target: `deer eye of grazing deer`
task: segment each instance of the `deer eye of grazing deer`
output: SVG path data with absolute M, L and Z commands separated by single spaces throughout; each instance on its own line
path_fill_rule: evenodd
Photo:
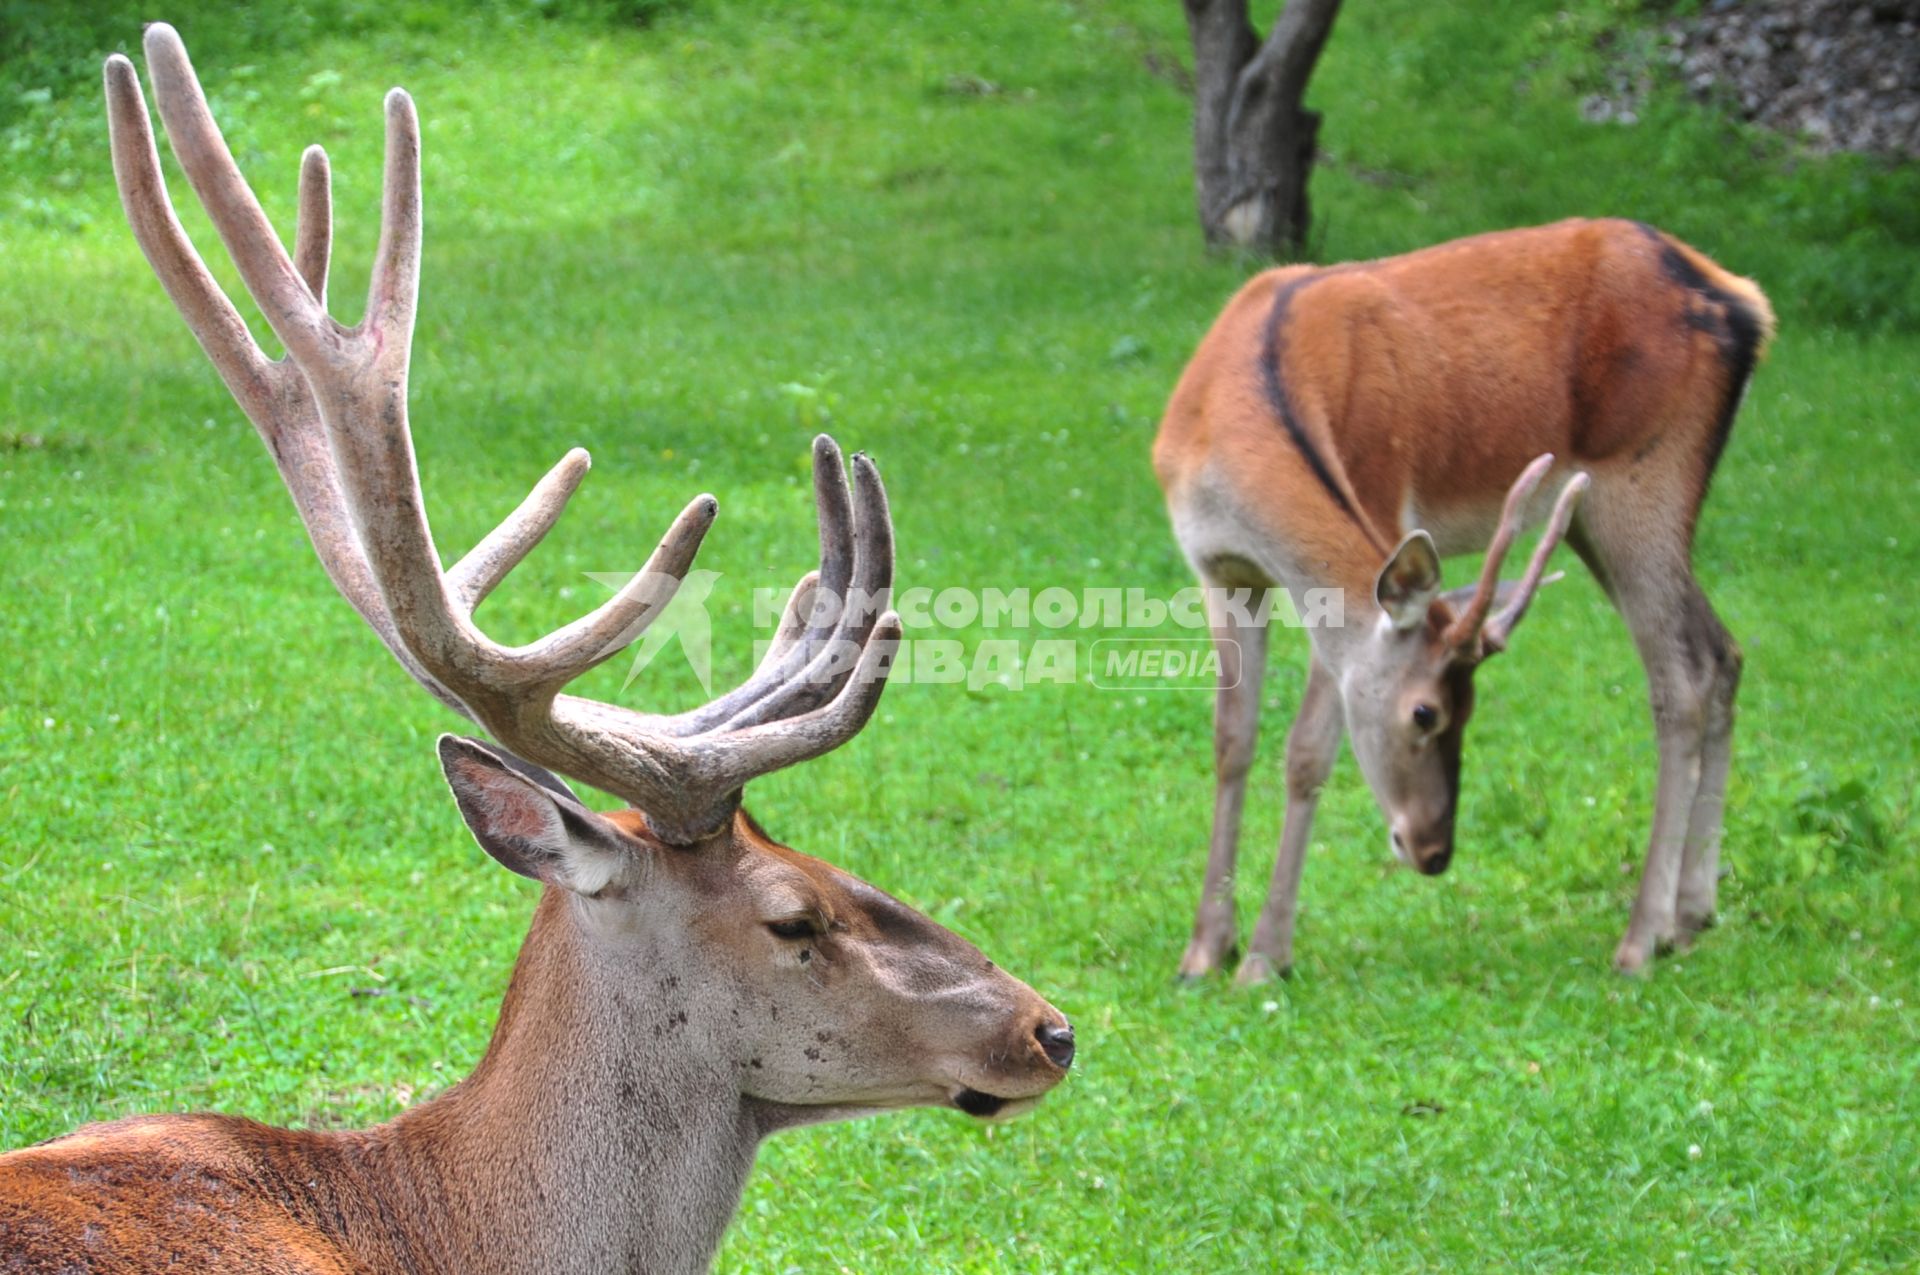
M 1439 712 L 1432 704 L 1422 702 L 1415 705 L 1412 711 L 1412 721 L 1417 730 L 1423 733 L 1431 733 L 1437 727 L 1439 720 Z

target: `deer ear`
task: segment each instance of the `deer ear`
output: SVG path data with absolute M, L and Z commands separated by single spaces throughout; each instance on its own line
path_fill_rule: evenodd
M 1425 530 L 1415 530 L 1404 538 L 1379 573 L 1375 588 L 1376 600 L 1396 629 L 1408 630 L 1425 623 L 1429 607 L 1440 594 L 1440 561 L 1434 542 Z
M 479 845 L 502 865 L 521 875 L 583 894 L 594 895 L 613 879 L 629 849 L 619 831 L 582 803 L 552 774 L 479 741 L 443 734 L 437 746 L 444 773 L 464 819 Z

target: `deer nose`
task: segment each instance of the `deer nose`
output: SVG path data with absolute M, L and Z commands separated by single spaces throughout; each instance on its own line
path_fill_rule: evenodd
M 1063 1070 L 1070 1068 L 1075 1054 L 1075 1039 L 1071 1025 L 1063 1024 L 1056 1025 L 1043 1023 L 1035 1029 L 1035 1035 L 1046 1057 L 1055 1065 Z
M 1436 876 L 1445 872 L 1449 865 L 1454 850 L 1452 836 L 1434 845 L 1416 847 L 1413 854 L 1418 871 L 1424 875 Z

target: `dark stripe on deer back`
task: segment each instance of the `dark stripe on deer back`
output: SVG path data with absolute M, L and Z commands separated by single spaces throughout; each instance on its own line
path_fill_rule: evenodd
M 1285 326 L 1289 304 L 1300 288 L 1322 276 L 1316 272 L 1288 282 L 1278 290 L 1266 321 L 1260 355 L 1261 383 L 1270 406 L 1317 479 L 1343 512 L 1365 531 L 1366 526 L 1335 481 L 1327 465 L 1302 428 L 1280 372 L 1285 345 Z

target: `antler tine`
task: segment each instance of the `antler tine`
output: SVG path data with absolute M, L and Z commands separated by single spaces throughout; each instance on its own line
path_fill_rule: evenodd
M 1448 645 L 1465 648 L 1475 642 L 1498 591 L 1500 573 L 1506 555 L 1522 524 L 1525 504 L 1553 462 L 1553 455 L 1549 452 L 1537 458 L 1526 467 L 1512 485 L 1505 500 L 1500 520 L 1486 555 L 1475 593 L 1461 614 L 1447 629 L 1444 638 Z
M 401 644 L 352 530 L 339 487 L 329 446 L 305 381 L 294 367 L 268 360 L 190 242 L 172 207 L 160 165 L 156 142 L 137 73 L 129 59 L 116 54 L 106 61 L 104 76 L 113 164 L 123 206 L 140 247 L 190 330 L 269 449 L 329 579 L 413 677 L 450 708 L 470 718 L 474 715 L 458 698 L 426 672 Z M 311 154 L 303 172 L 303 224 L 317 225 L 319 205 L 313 195 L 317 178 L 324 176 L 324 155 L 316 164 Z
M 299 185 L 299 203 L 296 225 L 294 257 L 295 267 L 320 310 L 325 310 L 332 237 L 332 214 L 329 161 L 324 149 L 316 144 L 303 153 Z
M 802 714 L 732 732 L 719 756 L 721 763 L 711 780 L 724 791 L 736 792 L 752 779 L 822 755 L 844 744 L 865 726 L 883 693 L 903 628 L 898 614 L 890 610 L 879 616 L 854 668 L 828 703 Z
M 339 328 L 321 311 L 240 173 L 211 113 L 179 36 L 171 26 L 159 22 L 147 27 L 144 43 L 157 104 L 175 154 L 220 235 L 247 288 L 272 329 L 286 347 L 307 357 L 321 355 Z
M 1574 475 L 1564 486 L 1524 574 L 1508 604 L 1483 627 L 1480 637 L 1483 654 L 1490 655 L 1503 651 L 1513 630 L 1524 616 L 1534 595 L 1545 579 L 1544 573 L 1547 561 L 1565 534 L 1578 501 L 1591 482 L 1589 475 L 1583 472 Z
M 819 574 L 817 570 L 809 570 L 790 591 L 774 633 L 760 662 L 749 679 L 749 684 L 773 680 L 772 671 L 784 665 L 796 643 L 802 640 L 808 628 L 816 602 Z M 707 705 L 670 720 L 675 734 L 699 733 L 688 724 L 697 715 L 704 715 L 711 705 Z M 738 695 L 748 684 L 744 684 L 728 696 Z
M 819 638 L 831 631 L 838 608 L 818 605 L 822 600 L 843 600 L 853 573 L 857 548 L 854 538 L 854 508 L 845 473 L 841 450 L 831 437 L 821 433 L 813 439 L 812 452 L 821 561 L 813 611 L 809 618 L 808 637 Z
M 819 574 L 816 569 L 804 574 L 791 591 L 779 622 L 760 665 L 756 669 L 756 675 L 780 660 L 784 655 L 805 633 L 815 600 Z
M 765 696 L 728 720 L 726 729 L 741 729 L 803 714 L 834 698 L 854 671 L 890 600 L 894 555 L 891 524 L 885 491 L 876 467 L 863 453 L 852 458 L 856 508 L 854 574 L 840 609 L 839 624 L 803 669 Z
M 471 614 L 516 565 L 542 540 L 555 524 L 590 467 L 590 455 L 582 448 L 573 448 L 536 485 L 519 506 L 446 574 L 448 586 L 461 608 Z
M 600 786 L 607 786 L 593 775 L 617 772 L 628 777 L 652 770 L 659 789 L 643 810 L 655 833 L 670 844 L 691 844 L 723 826 L 737 807 L 741 790 L 756 777 L 823 755 L 845 743 L 864 727 L 882 696 L 901 633 L 900 617 L 890 610 L 879 617 L 855 667 L 832 700 L 808 713 L 748 728 L 670 741 L 676 748 L 664 757 L 657 741 L 635 728 L 656 726 L 659 719 L 641 719 L 621 708 L 564 694 L 553 701 L 552 722 L 569 762 L 559 769 Z
M 542 672 L 541 682 L 555 691 L 627 646 L 650 625 L 676 593 L 719 509 L 713 496 L 704 493 L 687 504 L 641 571 L 599 608 L 529 646 L 501 653 L 509 659 L 522 660 Z
M 168 196 L 149 116 L 136 70 L 126 57 L 116 54 L 107 59 L 104 70 L 112 161 L 123 207 L 138 242 L 168 294 L 233 396 L 270 442 L 272 437 L 275 365 L 260 351 L 241 316 L 228 300 L 189 241 Z
M 858 551 L 854 531 L 853 503 L 838 445 L 823 433 L 813 440 L 812 467 L 820 546 L 819 570 L 801 581 L 790 596 L 780 631 L 790 632 L 787 619 L 798 615 L 804 627 L 783 644 L 778 637 L 758 668 L 744 683 L 711 702 L 671 719 L 676 734 L 696 734 L 721 726 L 788 682 L 810 662 L 834 630 L 846 608 L 848 589 Z M 801 607 L 803 588 L 808 593 Z
M 383 336 L 379 354 L 390 368 L 407 369 L 417 306 L 422 236 L 420 138 L 418 118 L 411 96 L 396 86 L 385 97 L 386 140 L 380 235 L 362 329 Z

